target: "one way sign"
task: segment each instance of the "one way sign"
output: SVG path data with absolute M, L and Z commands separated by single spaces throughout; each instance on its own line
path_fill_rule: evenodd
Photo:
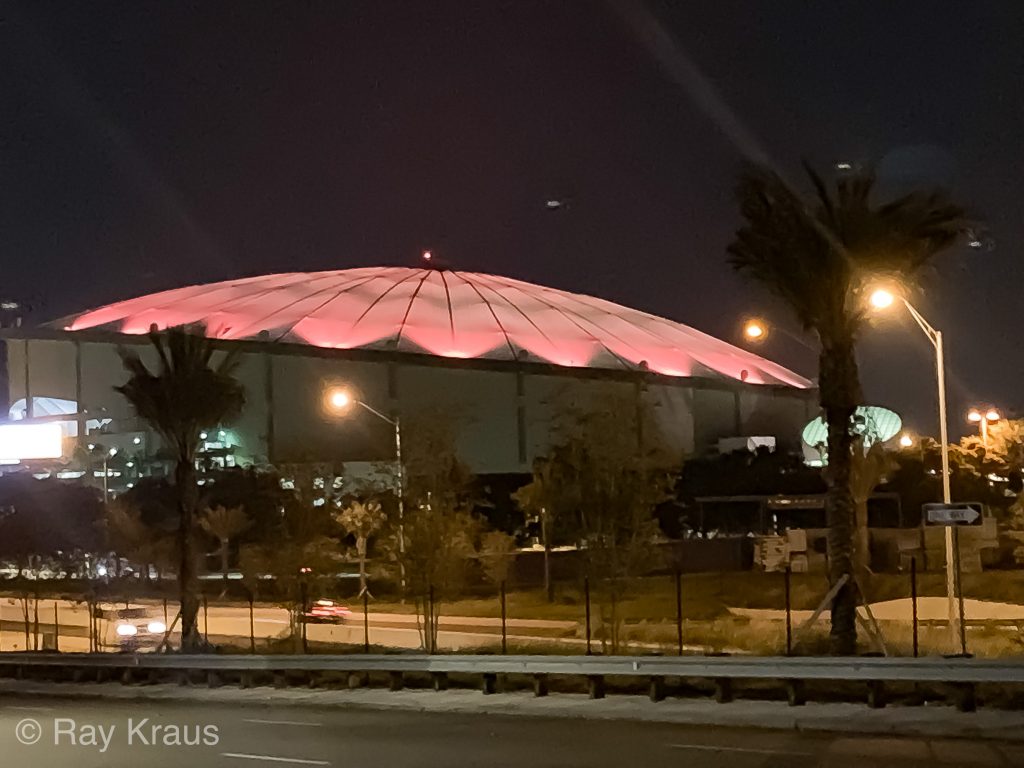
M 980 525 L 982 517 L 982 504 L 976 502 L 946 503 L 930 503 L 922 505 L 926 523 L 934 525 L 959 526 Z

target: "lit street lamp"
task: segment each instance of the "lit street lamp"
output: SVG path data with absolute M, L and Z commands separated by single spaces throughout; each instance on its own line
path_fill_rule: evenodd
M 951 500 L 944 361 L 944 346 L 942 333 L 929 324 L 905 297 L 884 288 L 878 288 L 870 294 L 869 301 L 872 307 L 878 310 L 888 309 L 899 299 L 932 344 L 935 350 L 939 413 L 939 425 L 942 469 L 943 503 L 950 504 Z M 959 638 L 962 651 L 965 646 L 963 621 L 963 601 L 958 586 L 957 570 L 955 563 L 959 555 L 958 529 L 954 526 L 945 526 L 946 573 L 949 620 L 954 639 Z
M 777 332 L 781 333 L 802 346 L 812 351 L 817 351 L 807 340 L 781 326 L 774 325 L 760 318 L 747 318 L 743 324 L 742 333 L 744 340 L 750 343 L 758 344 L 766 342 L 773 333 Z
M 398 485 L 399 551 L 401 556 L 399 562 L 401 587 L 404 595 L 406 585 L 404 558 L 405 549 L 404 530 L 404 498 L 405 492 L 401 445 L 401 432 L 400 419 L 397 413 L 393 419 L 361 400 L 354 397 L 349 390 L 339 387 L 334 387 L 327 391 L 324 402 L 327 410 L 338 415 L 344 415 L 351 405 L 358 405 L 375 416 L 393 426 L 396 461 L 396 477 Z
M 988 451 L 988 429 L 990 424 L 997 422 L 1002 418 L 996 409 L 990 408 L 984 413 L 973 407 L 969 412 L 967 418 L 969 422 L 978 424 L 980 433 L 985 450 Z
M 744 337 L 749 341 L 758 342 L 766 338 L 768 330 L 761 320 L 752 319 L 745 322 L 743 330 Z
M 914 442 L 913 438 L 909 434 L 905 433 L 900 437 L 899 442 L 900 446 L 904 448 L 909 448 L 913 446 Z

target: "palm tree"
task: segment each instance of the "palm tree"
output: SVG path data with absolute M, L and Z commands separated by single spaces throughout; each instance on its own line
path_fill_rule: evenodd
M 178 532 L 179 586 L 183 651 L 195 650 L 200 646 L 197 618 L 199 604 L 194 539 L 195 520 L 198 503 L 196 476 L 196 459 L 201 432 L 231 420 L 239 415 L 245 400 L 243 388 L 233 375 L 240 360 L 236 352 L 227 353 L 214 365 L 214 345 L 203 336 L 189 333 L 182 329 L 173 329 L 165 333 L 151 332 L 149 337 L 158 356 L 156 368 L 153 372 L 135 351 L 121 349 L 121 357 L 129 378 L 125 384 L 115 388 L 131 403 L 135 410 L 160 436 L 175 462 L 174 476 L 179 518 Z
M 228 507 L 220 505 L 212 508 L 206 508 L 199 520 L 202 529 L 218 540 L 222 576 L 225 592 L 227 587 L 229 564 L 229 549 L 230 541 L 249 527 L 251 523 L 242 506 Z
M 382 528 L 387 519 L 380 503 L 375 501 L 361 502 L 354 499 L 350 504 L 333 515 L 335 522 L 343 528 L 345 532 L 355 538 L 357 555 L 359 562 L 360 590 L 359 597 L 367 592 L 367 574 L 366 569 L 369 540 Z
M 827 508 L 830 582 L 835 585 L 846 576 L 832 603 L 831 649 L 834 654 L 850 654 L 856 651 L 855 615 L 857 592 L 852 572 L 854 502 L 851 486 L 851 462 L 855 437 L 851 429 L 854 413 L 862 398 L 854 344 L 864 320 L 864 291 L 867 282 L 883 276 L 911 287 L 921 270 L 936 254 L 952 246 L 968 226 L 965 211 L 939 191 L 916 192 L 879 205 L 873 201 L 874 173 L 867 172 L 844 176 L 831 186 L 810 168 L 806 168 L 816 194 L 806 201 L 789 187 L 777 173 L 753 165 L 742 172 L 737 191 L 743 222 L 728 250 L 732 266 L 766 286 L 789 306 L 805 329 L 816 334 L 819 341 L 819 398 L 828 428 Z
M 104 526 L 108 543 L 118 555 L 118 562 L 122 555 L 133 559 L 145 568 L 145 580 L 149 580 L 150 566 L 155 566 L 158 580 L 173 560 L 173 545 L 172 536 L 144 523 L 140 509 L 122 497 L 118 497 L 107 505 Z

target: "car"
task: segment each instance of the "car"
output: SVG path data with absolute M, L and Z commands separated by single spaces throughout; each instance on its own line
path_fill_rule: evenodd
M 106 645 L 115 645 L 123 652 L 133 652 L 156 649 L 162 642 L 166 633 L 167 627 L 157 609 L 139 606 L 124 608 L 96 608 L 97 618 L 106 620 L 108 628 L 104 641 Z M 113 630 L 111 639 L 109 628 Z
M 352 612 L 348 607 L 340 605 L 329 599 L 317 599 L 303 614 L 303 622 L 308 623 L 321 623 L 342 624 L 352 617 Z

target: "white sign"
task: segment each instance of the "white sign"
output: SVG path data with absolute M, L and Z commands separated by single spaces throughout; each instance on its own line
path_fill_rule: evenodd
M 926 520 L 929 524 L 940 525 L 970 525 L 978 523 L 981 518 L 981 511 L 973 504 L 952 504 L 933 503 L 923 505 Z
M 0 461 L 12 461 L 61 458 L 62 454 L 62 430 L 60 424 L 55 422 L 23 424 L 11 423 L 0 425 Z

